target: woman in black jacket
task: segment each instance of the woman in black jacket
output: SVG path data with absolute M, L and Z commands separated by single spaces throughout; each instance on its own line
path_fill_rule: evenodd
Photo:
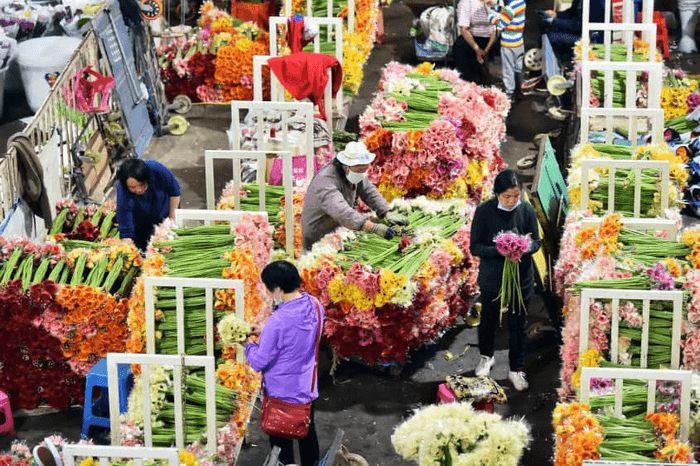
M 480 288 L 482 308 L 481 322 L 478 329 L 479 346 L 481 358 L 476 371 L 477 376 L 488 376 L 494 363 L 495 336 L 501 315 L 499 295 L 505 259 L 496 249 L 495 238 L 500 232 L 510 232 L 520 235 L 530 234 L 530 246 L 520 261 L 520 284 L 524 305 L 524 309 L 517 304 L 508 306 L 507 323 L 509 331 L 509 367 L 508 379 L 519 392 L 529 388 L 523 369 L 524 354 L 526 346 L 526 309 L 530 298 L 534 293 L 534 271 L 532 254 L 538 250 L 541 244 L 535 210 L 530 204 L 521 201 L 521 180 L 515 171 L 508 169 L 498 174 L 494 182 L 494 197 L 480 204 L 475 212 L 471 228 L 470 250 L 473 255 L 480 258 L 478 282 Z

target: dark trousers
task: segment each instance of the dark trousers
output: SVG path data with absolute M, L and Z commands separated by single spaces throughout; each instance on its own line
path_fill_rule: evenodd
M 455 63 L 455 67 L 460 73 L 463 80 L 477 83 L 481 83 L 481 64 L 478 63 L 476 53 L 467 43 L 461 35 L 456 40 L 453 47 Z M 475 37 L 473 38 L 482 50 L 488 45 L 489 37 Z M 489 60 L 491 53 L 484 59 Z
M 499 326 L 500 312 L 500 301 L 498 294 L 482 290 L 480 299 L 482 306 L 481 322 L 478 327 L 478 336 L 480 355 L 493 357 L 495 348 L 495 335 Z M 527 319 L 524 310 L 516 314 L 511 309 L 503 315 L 503 320 L 507 322 L 509 333 L 509 365 L 510 371 L 522 371 L 525 351 L 526 351 L 526 323 Z M 529 299 L 523 301 L 526 309 Z
M 298 443 L 301 460 L 301 466 L 314 466 L 320 459 L 320 454 L 319 445 L 315 429 L 314 412 L 315 411 L 312 402 L 311 415 L 311 420 L 307 437 L 302 439 L 298 439 Z M 270 436 L 271 449 L 275 446 L 279 446 L 281 450 L 280 454 L 278 458 L 281 463 L 286 465 L 295 463 L 293 445 L 293 439 Z

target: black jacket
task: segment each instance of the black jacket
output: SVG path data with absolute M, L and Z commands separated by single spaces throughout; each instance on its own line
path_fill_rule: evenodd
M 471 254 L 480 258 L 478 284 L 482 290 L 498 293 L 500 290 L 505 259 L 497 250 L 494 239 L 501 232 L 511 232 L 521 235 L 530 234 L 530 247 L 520 262 L 520 278 L 522 295 L 523 299 L 529 299 L 534 293 L 534 269 L 531 255 L 541 247 L 536 212 L 530 204 L 523 201 L 512 211 L 508 212 L 498 208 L 498 201 L 495 197 L 479 205 L 476 209 L 471 227 L 470 246 Z

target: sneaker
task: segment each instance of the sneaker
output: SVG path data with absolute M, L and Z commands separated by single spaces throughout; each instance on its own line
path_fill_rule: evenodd
M 529 385 L 526 379 L 525 373 L 520 371 L 519 372 L 509 371 L 507 379 L 511 382 L 516 390 L 520 392 L 528 389 Z
M 490 376 L 490 371 L 494 364 L 494 357 L 482 356 L 475 371 L 475 375 L 479 377 L 484 376 Z

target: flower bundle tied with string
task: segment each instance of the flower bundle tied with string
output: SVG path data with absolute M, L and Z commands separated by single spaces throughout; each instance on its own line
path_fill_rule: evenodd
M 501 315 L 505 312 L 510 304 L 513 304 L 514 309 L 520 310 L 525 308 L 520 283 L 520 274 L 519 263 L 522 257 L 528 250 L 530 243 L 530 235 L 521 235 L 511 232 L 500 232 L 494 240 L 498 251 L 505 259 L 502 278 L 501 287 L 499 292 Z

